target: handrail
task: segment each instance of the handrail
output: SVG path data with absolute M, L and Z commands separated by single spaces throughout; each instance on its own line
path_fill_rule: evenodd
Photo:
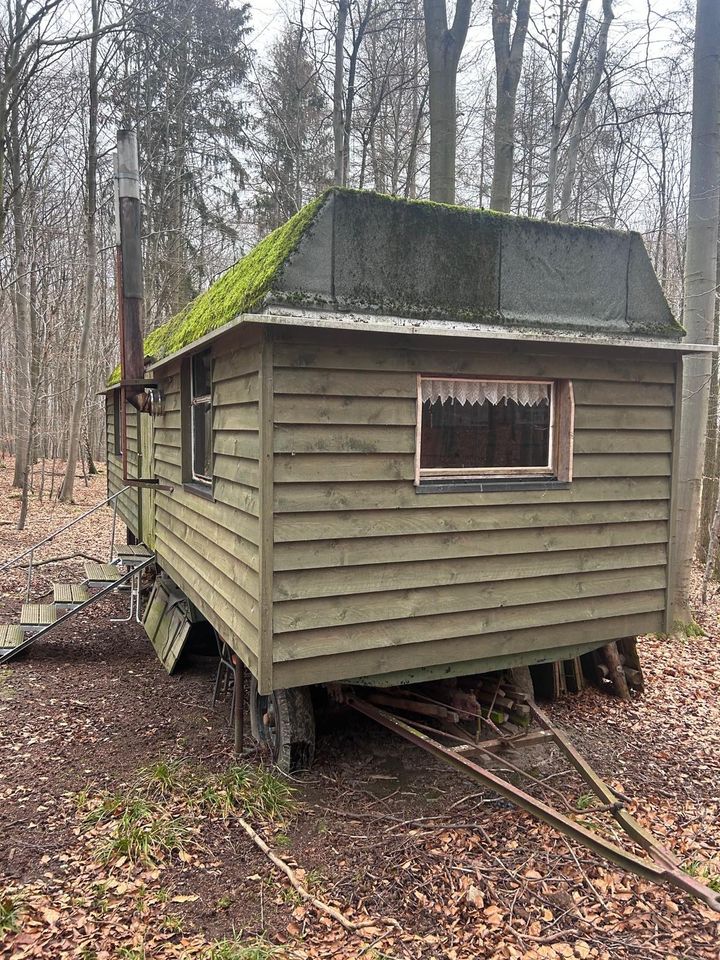
M 89 510 L 64 525 L 37 543 L 32 545 L 16 556 L 0 565 L 0 573 L 12 566 L 27 555 L 32 553 L 47 543 L 52 542 L 56 537 L 82 520 L 91 515 L 99 509 L 114 500 L 130 488 L 128 485 L 124 487 L 101 502 L 96 504 Z
M 51 624 L 46 625 L 41 629 L 27 637 L 23 642 L 10 649 L 5 653 L 0 655 L 0 664 L 4 663 L 21 653 L 39 638 L 50 632 L 85 608 L 114 591 L 120 586 L 137 575 L 155 561 L 155 554 L 138 564 L 114 581 L 106 585 L 95 594 L 93 594 L 79 604 L 73 607 Z

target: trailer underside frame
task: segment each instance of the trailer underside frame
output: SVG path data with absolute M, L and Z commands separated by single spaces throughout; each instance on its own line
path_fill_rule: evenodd
M 454 730 L 447 722 L 442 729 L 436 729 L 428 724 L 402 717 L 353 693 L 342 698 L 355 710 L 380 724 L 407 741 L 437 757 L 507 800 L 603 858 L 650 882 L 668 884 L 687 893 L 720 912 L 720 895 L 684 871 L 679 861 L 665 848 L 628 812 L 629 799 L 605 782 L 592 768 L 568 739 L 533 702 L 529 702 L 530 716 L 539 729 L 506 736 L 499 730 L 493 739 L 475 740 L 458 725 Z M 535 777 L 510 760 L 508 754 L 533 746 L 554 744 L 578 774 L 600 803 L 587 809 L 589 814 L 609 814 L 626 835 L 647 853 L 647 858 L 640 857 L 527 792 L 489 768 L 477 757 L 495 759 L 500 755 L 513 772 L 540 783 Z M 453 741 L 448 746 L 443 740 Z M 406 704 L 402 712 L 408 712 Z

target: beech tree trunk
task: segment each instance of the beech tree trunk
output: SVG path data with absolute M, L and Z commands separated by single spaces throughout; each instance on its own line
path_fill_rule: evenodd
M 33 350 L 30 271 L 30 261 L 28 257 L 25 201 L 27 185 L 23 181 L 23 169 L 21 153 L 20 126 L 18 107 L 16 103 L 11 110 L 9 143 L 10 167 L 12 179 L 12 213 L 13 217 L 15 268 L 16 280 L 13 291 L 15 314 L 17 351 L 16 370 L 16 396 L 15 465 L 13 486 L 22 488 L 27 476 L 27 459 L 30 454 L 30 422 L 33 387 L 32 382 Z
M 554 215 L 554 205 L 557 176 L 558 157 L 562 136 L 562 122 L 569 98 L 570 90 L 574 82 L 579 52 L 584 33 L 588 0 L 582 0 L 579 8 L 574 37 L 567 63 L 563 70 L 563 44 L 566 12 L 564 6 L 564 0 L 561 0 L 559 13 L 556 76 L 556 91 L 551 132 L 551 138 L 548 167 L 548 177 L 545 198 L 545 218 L 552 219 Z
M 69 430 L 68 453 L 64 478 L 58 499 L 63 502 L 73 502 L 76 466 L 80 453 L 80 438 L 82 415 L 87 393 L 88 357 L 91 330 L 94 312 L 94 298 L 97 257 L 96 220 L 97 142 L 98 100 L 98 73 L 97 68 L 99 17 L 99 0 L 92 0 L 92 27 L 93 35 L 90 41 L 89 72 L 89 105 L 86 180 L 86 220 L 85 225 L 86 257 L 83 326 L 78 350 L 75 392 Z
M 494 133 L 494 163 L 490 205 L 491 209 L 502 212 L 510 212 L 514 146 L 514 134 L 517 91 L 522 69 L 523 56 L 529 18 L 530 0 L 518 0 L 514 32 L 511 40 L 511 23 L 515 0 L 493 0 L 492 13 L 492 22 L 496 69 L 496 111 Z
M 612 0 L 603 0 L 603 20 L 599 30 L 594 70 L 586 94 L 582 99 L 572 123 L 570 138 L 568 144 L 568 154 L 562 190 L 559 220 L 567 222 L 570 218 L 570 208 L 575 180 L 580 145 L 589 111 L 602 81 L 607 54 L 609 28 L 614 16 L 612 8 Z
M 684 301 L 684 320 L 688 341 L 709 343 L 713 339 L 720 189 L 720 4 L 715 0 L 698 0 L 696 14 L 693 85 L 693 107 Z M 675 583 L 671 585 L 673 601 L 672 618 L 675 623 L 685 624 L 691 620 L 689 605 L 690 576 L 697 533 L 711 369 L 711 358 L 708 354 L 684 358 L 683 409 L 678 463 L 675 556 Z
M 455 199 L 456 125 L 456 86 L 458 65 L 467 34 L 473 0 L 457 0 L 452 27 L 448 29 L 445 0 L 424 0 L 425 29 L 429 71 L 430 155 L 430 198 L 436 202 L 453 203 Z
M 339 0 L 338 9 L 338 20 L 335 35 L 335 55 L 333 101 L 334 174 L 334 184 L 342 187 L 345 183 L 346 162 L 345 157 L 345 126 L 343 102 L 344 76 L 344 42 L 349 5 L 349 0 Z

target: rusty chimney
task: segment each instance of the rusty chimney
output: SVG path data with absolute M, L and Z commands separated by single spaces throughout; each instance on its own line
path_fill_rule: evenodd
M 121 373 L 121 397 L 123 410 L 125 401 L 143 412 L 150 412 L 151 396 L 145 389 L 143 382 L 145 378 L 143 340 L 143 279 L 141 241 L 141 214 L 139 169 L 137 139 L 134 131 L 118 130 L 115 160 L 116 277 L 118 302 Z

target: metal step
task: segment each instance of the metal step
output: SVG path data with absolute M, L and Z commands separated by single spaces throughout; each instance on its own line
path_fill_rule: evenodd
M 86 588 L 83 584 L 75 583 L 57 583 L 53 585 L 53 592 L 54 604 L 59 607 L 73 607 L 86 601 L 89 595 Z
M 120 578 L 120 574 L 117 568 L 113 564 L 105 563 L 99 563 L 92 561 L 87 561 L 84 566 L 87 582 L 89 586 L 105 586 L 116 581 Z
M 153 557 L 155 554 L 144 545 L 133 545 L 119 548 L 116 553 L 118 563 L 127 568 L 132 568 L 140 564 Z
M 23 604 L 19 623 L 22 629 L 26 632 L 33 632 L 55 623 L 57 619 L 57 608 L 52 604 Z
M 116 553 L 119 558 L 130 557 L 140 557 L 144 559 L 152 556 L 152 551 L 144 544 L 138 544 L 136 545 L 128 545 L 117 548 Z
M 19 625 L 13 624 L 2 624 L 0 627 L 0 656 L 4 655 L 12 650 L 23 642 L 25 638 L 25 634 L 23 630 Z

